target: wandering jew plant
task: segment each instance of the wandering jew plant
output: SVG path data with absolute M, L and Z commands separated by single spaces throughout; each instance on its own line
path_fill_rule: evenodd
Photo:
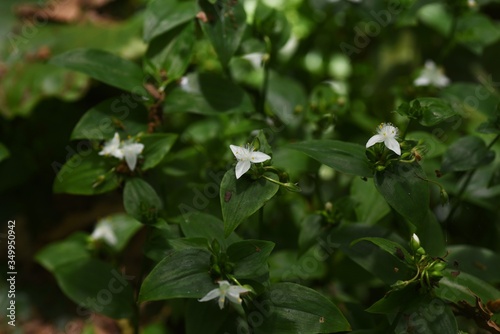
M 144 148 L 144 145 L 140 143 L 137 143 L 131 140 L 128 140 L 124 142 L 120 141 L 119 133 L 115 133 L 113 138 L 105 143 L 103 149 L 99 153 L 99 155 L 109 156 L 109 155 L 121 160 L 125 159 L 128 166 L 131 171 L 135 169 L 137 161 L 137 157 L 140 155 Z

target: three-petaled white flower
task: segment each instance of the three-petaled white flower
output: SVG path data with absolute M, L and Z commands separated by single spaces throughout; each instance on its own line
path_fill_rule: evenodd
M 247 144 L 245 147 L 236 146 L 234 145 L 230 145 L 231 150 L 238 161 L 236 165 L 235 170 L 236 178 L 238 179 L 250 169 L 252 163 L 261 163 L 272 158 L 268 155 L 258 151 L 254 151 L 253 147 Z
M 118 133 L 115 133 L 113 139 L 106 142 L 103 148 L 99 153 L 99 155 L 109 156 L 110 155 L 121 160 L 124 158 L 130 170 L 133 171 L 135 168 L 137 161 L 137 156 L 141 153 L 144 148 L 143 144 L 130 141 L 125 142 L 121 142 L 120 138 Z
M 450 82 L 449 78 L 445 76 L 442 69 L 436 67 L 436 65 L 432 60 L 427 60 L 424 68 L 421 72 L 419 77 L 414 80 L 414 86 L 427 86 L 432 85 L 441 88 L 448 86 Z
M 394 127 L 391 123 L 383 123 L 379 125 L 377 132 L 379 132 L 370 138 L 366 144 L 366 148 L 370 147 L 377 143 L 383 142 L 387 148 L 399 155 L 401 155 L 401 150 L 399 142 L 396 139 L 398 135 L 398 128 Z
M 244 59 L 245 59 L 251 63 L 253 68 L 256 69 L 261 68 L 265 57 L 265 54 L 261 52 L 256 52 L 248 54 L 247 54 L 241 57 Z
M 103 223 L 104 224 L 100 224 L 96 227 L 90 237 L 94 240 L 102 240 L 106 241 L 109 245 L 116 245 L 117 243 L 117 238 L 112 228 L 109 224 Z
M 207 293 L 202 299 L 199 299 L 199 302 L 205 302 L 214 299 L 218 298 L 218 304 L 221 310 L 223 309 L 226 296 L 230 302 L 237 303 L 235 304 L 241 305 L 242 299 L 240 298 L 240 294 L 245 293 L 250 291 L 250 290 L 241 286 L 231 285 L 227 280 L 223 280 L 218 282 L 220 288 L 216 288 Z

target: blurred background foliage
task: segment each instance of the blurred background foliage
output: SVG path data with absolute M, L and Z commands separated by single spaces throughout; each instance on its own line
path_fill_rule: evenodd
M 80 230 L 91 231 L 97 220 L 109 214 L 122 211 L 121 190 L 93 197 L 53 194 L 52 187 L 56 174 L 69 157 L 79 150 L 80 142 L 71 138 L 72 130 L 85 112 L 102 101 L 121 94 L 119 90 L 48 62 L 54 56 L 81 47 L 105 50 L 143 65 L 156 80 L 162 81 L 160 68 L 167 68 L 174 82 L 167 83 L 161 130 L 179 134 L 179 139 L 161 166 L 145 176 L 164 200 L 163 214 L 173 219 L 179 214 L 179 202 L 192 206 L 209 182 L 218 183 L 233 161 L 228 144 L 244 143 L 252 130 L 263 128 L 274 150 L 273 159 L 277 166 L 284 168 L 303 190 L 301 195 L 284 192 L 266 206 L 264 227 L 253 218 L 238 231 L 243 237 L 273 240 L 277 245 L 271 257 L 271 279 L 281 277 L 284 269 L 310 247 L 300 244 L 308 228 L 325 229 L 312 219 L 311 214 L 324 212 L 326 203 L 334 208 L 328 213 L 335 222 L 359 220 L 397 230 L 402 229 L 387 204 L 374 194 L 373 202 L 362 203 L 364 190 L 353 177 L 336 172 L 298 152 L 281 147 L 292 142 L 310 139 L 339 139 L 364 145 L 376 126 L 384 120 L 403 125 L 406 121 L 394 112 L 399 105 L 420 96 L 439 96 L 461 110 L 463 116 L 439 125 L 437 133 L 416 124 L 408 136 L 433 136 L 433 146 L 423 165 L 428 176 L 434 176 L 446 147 L 462 136 L 473 133 L 480 124 L 495 115 L 499 101 L 500 1 L 478 0 L 472 9 L 463 1 L 395 0 L 401 11 L 390 16 L 390 24 L 380 13 L 388 10 L 389 1 L 277 0 L 243 1 L 248 23 L 234 57 L 221 58 L 203 35 L 203 18 L 160 34 L 153 18 L 145 14 L 146 0 L 65 0 L 42 3 L 33 1 L 2 0 L 0 8 L 0 220 L 16 219 L 17 250 L 19 306 L 18 317 L 25 325 L 26 332 L 61 326 L 76 318 L 73 305 L 60 291 L 52 277 L 33 261 L 33 255 L 44 246 Z M 463 207 L 453 221 L 444 223 L 447 212 L 440 211 L 438 190 L 432 192 L 431 205 L 442 224 L 448 245 L 465 244 L 500 252 L 498 199 L 500 195 L 499 148 L 496 144 L 496 160 L 476 174 L 464 196 Z M 335 293 L 348 306 L 352 326 L 374 324 L 372 318 L 361 311 L 383 295 L 383 285 L 348 257 L 338 253 L 307 276 L 294 279 Z M 453 84 L 443 89 L 413 86 L 413 81 L 428 58 L 443 67 Z M 138 233 L 120 259 L 130 273 L 138 273 L 137 261 L 143 233 Z M 261 101 L 260 91 L 265 74 L 260 65 L 255 66 L 244 55 L 267 52 L 269 71 L 267 100 Z M 457 194 L 464 173 L 449 173 L 439 180 L 451 195 Z M 167 64 L 161 48 L 169 43 L 183 50 L 183 57 Z M 220 217 L 220 201 L 214 196 L 208 201 L 199 200 L 203 211 Z M 369 22 L 375 30 L 372 36 L 361 37 L 355 28 Z M 96 319 L 97 327 L 117 326 L 104 317 Z M 39 11 L 49 12 L 47 22 L 33 21 Z M 229 81 L 220 61 L 227 61 L 233 81 Z M 489 92 L 484 98 L 477 93 L 480 88 Z M 466 97 L 476 97 L 477 103 L 467 103 Z M 175 333 L 176 315 L 171 309 L 174 324 L 171 329 Z M 260 34 L 267 36 L 268 41 L 254 38 Z M 264 113 L 256 113 L 255 108 L 262 105 Z M 487 280 L 499 284 L 499 276 Z M 480 134 L 489 143 L 491 135 Z

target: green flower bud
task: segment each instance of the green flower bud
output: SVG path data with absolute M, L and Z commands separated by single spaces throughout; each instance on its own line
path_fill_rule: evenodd
M 219 242 L 218 243 L 217 239 L 214 239 L 211 244 L 211 248 L 214 254 L 219 254 L 221 249 Z
M 442 262 L 438 262 L 434 264 L 433 264 L 430 269 L 434 270 L 432 271 L 437 271 L 441 272 L 443 270 L 447 267 L 446 263 Z
M 433 271 L 429 272 L 429 277 L 436 278 L 441 278 L 443 277 L 443 273 L 440 271 Z
M 444 189 L 445 188 L 441 188 L 440 191 L 440 197 L 441 205 L 444 206 L 447 202 L 448 204 L 449 198 L 449 197 L 447 193 Z
M 417 254 L 424 255 L 426 254 L 426 252 L 423 247 L 419 247 L 416 251 Z
M 296 184 L 295 184 L 288 182 L 289 183 L 285 183 L 284 186 L 287 190 L 294 192 L 301 192 L 301 188 Z
M 377 165 L 375 169 L 378 171 L 384 171 L 386 167 L 381 165 Z
M 417 235 L 414 233 L 411 238 L 410 242 L 410 246 L 411 248 L 414 252 L 417 251 L 418 248 L 420 248 L 420 241 Z

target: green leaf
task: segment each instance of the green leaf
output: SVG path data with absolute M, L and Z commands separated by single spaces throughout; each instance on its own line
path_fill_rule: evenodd
M 41 250 L 36 256 L 36 260 L 54 275 L 61 289 L 67 296 L 81 307 L 115 318 L 129 318 L 133 316 L 135 311 L 135 306 L 132 287 L 128 281 L 134 277 L 123 274 L 108 264 L 96 259 L 90 258 L 84 244 L 73 239 L 53 244 Z
M 441 169 L 442 172 L 462 171 L 467 171 L 491 163 L 495 157 L 495 152 L 487 148 L 485 143 L 481 138 L 474 136 L 466 136 L 455 141 L 444 154 Z
M 497 84 L 493 81 L 491 75 L 483 79 L 485 80 L 484 85 L 467 82 L 459 82 L 453 83 L 441 90 L 440 96 L 449 102 L 459 114 L 465 118 L 471 117 L 475 117 L 478 112 L 488 116 L 490 118 L 494 118 L 497 106 L 500 102 L 500 98 L 494 91 L 493 87 Z
M 184 23 L 195 18 L 198 11 L 197 5 L 195 1 L 183 1 L 183 2 L 175 0 L 154 0 L 149 2 L 145 12 L 143 37 L 146 42 L 150 42 L 153 38 L 171 30 Z
M 457 23 L 455 37 L 458 42 L 466 47 L 471 51 L 478 55 L 480 55 L 485 47 L 494 43 L 500 38 L 500 30 L 497 25 L 492 22 L 487 16 L 477 13 L 470 12 L 468 15 L 462 15 L 457 19 Z
M 207 22 L 200 21 L 201 28 L 210 41 L 222 65 L 225 67 L 235 52 L 238 48 L 244 33 L 246 26 L 246 16 L 242 1 L 222 0 L 213 5 L 206 0 L 200 0 L 200 5 L 201 9 L 205 14 L 207 18 Z
M 263 275 L 267 275 L 269 270 L 267 262 L 269 256 L 275 245 L 273 242 L 258 240 L 245 240 L 231 244 L 227 249 L 227 254 L 231 262 L 235 264 L 233 275 L 237 278 L 240 279 L 255 279 L 259 276 Z
M 500 263 L 500 255 L 487 248 L 477 247 L 466 245 L 454 245 L 447 247 L 449 254 L 445 259 L 450 263 L 457 262 L 459 270 L 475 276 L 487 282 L 496 283 L 500 282 L 500 266 L 497 265 Z
M 68 51 L 61 54 L 57 55 L 50 59 L 49 63 L 62 67 L 84 73 L 95 79 L 110 85 L 138 95 L 148 96 L 143 86 L 144 79 L 142 70 L 139 66 L 132 62 L 105 51 L 96 49 L 89 49 L 81 48 Z
M 333 140 L 313 140 L 286 145 L 286 147 L 300 151 L 306 154 L 316 160 L 341 172 L 348 174 L 366 177 L 372 177 L 373 173 L 369 166 L 365 153 L 365 147 L 361 145 L 352 143 Z
M 453 17 L 445 3 L 432 3 L 424 6 L 419 10 L 417 14 L 419 19 L 424 23 L 435 30 L 443 36 L 448 37 L 450 33 L 453 26 Z
M 177 298 L 200 298 L 216 287 L 209 275 L 210 255 L 207 251 L 199 249 L 187 249 L 168 254 L 163 260 L 159 262 L 156 266 L 144 280 L 139 295 L 139 302 Z
M 147 224 L 155 222 L 157 217 L 158 212 L 162 207 L 162 202 L 153 187 L 145 181 L 139 178 L 127 179 L 123 194 L 123 202 L 126 212 L 141 222 Z
M 415 99 L 419 102 L 421 109 L 421 117 L 419 120 L 420 124 L 428 127 L 436 125 L 458 114 L 445 100 L 439 98 L 427 97 Z
M 439 287 L 435 289 L 436 296 L 454 303 L 459 303 L 460 301 L 464 301 L 471 305 L 476 305 L 476 296 L 480 298 L 482 302 L 486 304 L 488 301 L 500 299 L 500 291 L 486 282 L 476 277 L 464 272 L 460 272 L 456 271 L 454 275 L 452 269 L 443 270 L 444 276 L 439 282 Z
M 266 101 L 273 113 L 285 124 L 291 126 L 296 126 L 300 121 L 299 113 L 297 113 L 297 110 L 302 110 L 306 107 L 307 99 L 305 92 L 302 86 L 297 82 L 288 77 L 282 77 L 272 71 L 270 77 L 269 75 L 268 89 L 266 96 Z
M 258 312 L 262 313 L 263 322 L 261 326 L 254 326 L 255 333 L 291 334 L 302 333 L 327 333 L 347 331 L 351 330 L 350 325 L 338 308 L 329 300 L 321 294 L 309 288 L 293 283 L 279 283 L 271 286 L 271 289 L 267 292 L 255 304 L 265 305 L 266 307 L 261 306 Z
M 142 226 L 137 220 L 125 214 L 114 214 L 100 219 L 96 225 L 95 229 L 101 228 L 106 226 L 110 228 L 113 232 L 117 240 L 116 244 L 110 245 L 116 252 L 120 252 L 124 249 L 128 242 Z
M 163 109 L 165 113 L 180 112 L 188 112 L 206 115 L 217 115 L 222 112 L 227 113 L 233 113 L 250 112 L 254 110 L 251 100 L 247 93 L 237 85 L 226 78 L 214 73 L 193 73 L 184 77 L 180 86 L 174 89 L 166 96 Z
M 367 312 L 381 314 L 394 314 L 401 311 L 405 310 L 412 301 L 420 299 L 422 297 L 414 285 L 410 285 L 400 290 L 392 291 L 366 309 Z
M 114 98 L 106 100 L 93 107 L 84 114 L 75 127 L 71 135 L 71 140 L 80 139 L 92 139 L 96 140 L 111 139 L 116 131 L 122 139 L 126 138 L 147 130 L 148 115 L 148 111 L 142 103 L 134 102 L 131 96 L 122 98 Z
M 140 168 L 145 171 L 154 167 L 160 163 L 168 153 L 177 139 L 177 135 L 175 134 L 155 133 L 157 134 L 145 134 L 140 137 L 140 142 L 144 144 L 144 149 L 142 153 L 144 157 L 144 162 Z
M 433 298 L 430 296 L 426 295 L 422 297 L 412 301 L 410 306 L 405 309 L 404 314 L 409 314 L 409 318 L 404 316 L 400 317 L 394 332 L 397 333 L 409 333 L 416 329 L 421 333 L 433 333 L 454 334 L 458 333 L 458 328 L 455 316 L 450 305 L 437 298 Z
M 117 159 L 109 157 L 99 156 L 96 151 L 86 152 L 73 155 L 62 167 L 54 180 L 53 189 L 54 193 L 65 193 L 79 195 L 95 195 L 111 191 L 115 189 L 119 186 L 119 179 L 117 175 L 111 171 L 118 161 Z M 53 165 L 56 169 L 58 166 Z
M 356 178 L 352 181 L 351 188 L 351 197 L 355 202 L 355 210 L 357 221 L 369 224 L 374 224 L 390 213 L 390 208 L 387 203 L 377 190 L 373 183 L 365 181 L 360 178 Z
M 182 77 L 190 64 L 193 53 L 196 40 L 195 31 L 195 27 L 194 20 L 154 39 L 150 43 L 146 54 L 146 58 L 153 67 L 152 74 L 161 81 L 172 82 Z M 162 76 L 167 78 L 162 80 Z
M 236 179 L 234 168 L 232 168 L 225 173 L 220 186 L 220 195 L 225 235 L 227 236 L 232 232 L 246 219 L 258 210 L 277 193 L 280 186 L 262 178 L 254 181 L 245 175 L 238 179 Z M 267 176 L 277 180 L 277 176 L 267 172 Z
M 496 116 L 496 117 L 485 122 L 480 124 L 478 128 L 477 127 L 477 132 L 487 134 L 500 134 L 500 116 Z
M 400 163 L 393 165 L 381 172 L 376 172 L 374 179 L 375 185 L 390 206 L 411 223 L 418 227 L 427 223 L 429 212 L 429 205 L 430 197 L 428 183 L 425 181 L 426 177 L 424 172 L 418 163 Z
M 352 246 L 361 241 L 368 241 L 376 245 L 382 250 L 386 252 L 403 263 L 407 264 L 411 262 L 411 256 L 405 248 L 399 244 L 389 240 L 383 238 L 373 237 L 367 237 L 361 238 L 353 241 L 350 246 Z
M 187 219 L 183 219 L 180 225 L 183 233 L 188 238 L 205 238 L 209 243 L 216 239 L 224 250 L 228 246 L 241 240 L 235 233 L 231 233 L 228 238 L 224 238 L 224 223 L 219 219 L 211 215 L 199 212 L 193 212 Z
M 2 143 L 0 141 L 0 163 L 3 160 L 7 159 L 10 155 L 10 153 L 6 146 Z

